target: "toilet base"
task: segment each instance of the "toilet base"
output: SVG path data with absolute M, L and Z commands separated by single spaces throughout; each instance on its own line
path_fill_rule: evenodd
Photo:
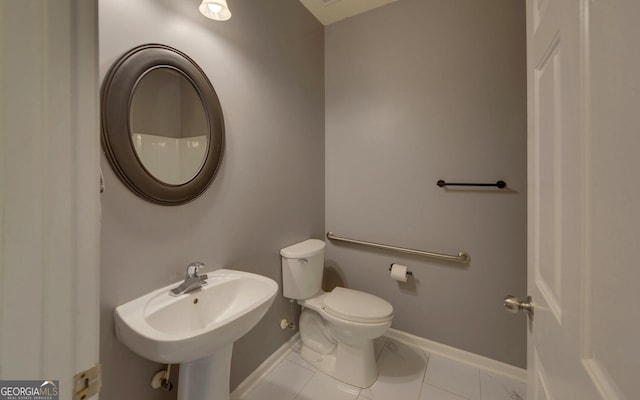
M 366 388 L 372 385 L 377 380 L 378 374 L 375 356 L 373 340 L 369 340 L 359 347 L 354 347 L 340 342 L 331 354 L 321 354 L 307 347 L 303 343 L 300 353 L 301 357 L 307 362 L 322 372 L 336 379 L 353 386 L 360 388 Z

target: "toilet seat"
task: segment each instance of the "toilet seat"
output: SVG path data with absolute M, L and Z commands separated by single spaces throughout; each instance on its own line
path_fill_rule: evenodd
M 393 317 L 393 306 L 385 300 L 371 294 L 355 290 L 337 287 L 334 290 L 322 298 L 322 309 L 329 314 L 335 317 L 348 321 L 366 323 L 380 323 L 390 321 Z

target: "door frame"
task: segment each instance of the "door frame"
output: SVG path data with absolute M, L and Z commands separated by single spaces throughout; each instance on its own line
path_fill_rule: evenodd
M 59 380 L 59 398 L 72 399 L 74 375 L 97 364 L 99 356 L 99 250 L 100 242 L 98 68 L 98 0 L 56 0 L 54 5 L 40 0 L 23 0 L 0 2 L 0 53 L 0 66 L 3 88 L 0 98 L 0 228 L 0 380 Z

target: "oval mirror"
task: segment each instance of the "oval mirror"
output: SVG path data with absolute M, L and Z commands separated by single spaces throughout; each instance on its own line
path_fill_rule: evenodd
M 213 180 L 222 158 L 224 143 L 224 127 L 221 107 L 215 91 L 205 74 L 189 57 L 177 50 L 164 45 L 148 44 L 133 49 L 116 61 L 107 74 L 102 89 L 102 142 L 109 162 L 122 182 L 140 197 L 158 204 L 175 205 L 186 203 L 201 195 Z
M 146 170 L 158 180 L 171 185 L 181 185 L 187 183 L 201 170 L 208 145 L 207 120 L 202 103 L 196 91 L 187 78 L 177 71 L 167 68 L 157 68 L 144 75 L 139 81 L 134 91 L 130 108 L 130 136 L 138 158 Z

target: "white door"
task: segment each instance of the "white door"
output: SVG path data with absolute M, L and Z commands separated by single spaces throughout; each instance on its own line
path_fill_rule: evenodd
M 99 329 L 99 155 L 97 33 L 97 0 L 2 0 L 0 4 L 0 352 L 0 380 L 59 381 L 59 399 L 72 399 L 74 375 L 97 364 Z
M 640 0 L 527 0 L 527 23 L 529 115 L 528 167 L 529 175 L 528 288 L 533 300 L 535 315 L 528 332 L 528 399 L 584 400 L 597 399 L 635 399 L 640 397 L 640 319 L 638 293 L 640 286 L 640 257 L 634 253 L 640 248 L 640 125 Z

